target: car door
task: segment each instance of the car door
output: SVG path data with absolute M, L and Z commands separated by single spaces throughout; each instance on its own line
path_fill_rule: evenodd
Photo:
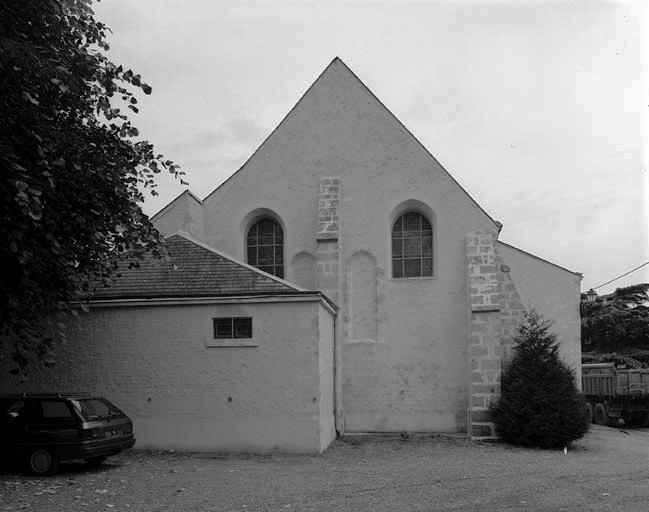
M 67 400 L 61 399 L 35 399 L 33 405 L 33 414 L 29 429 L 31 438 L 31 444 L 46 447 L 53 447 L 66 446 L 73 442 L 78 441 L 80 421 Z
M 0 445 L 3 449 L 8 448 L 11 452 L 20 453 L 23 446 L 28 442 L 29 404 L 27 400 L 22 398 L 9 398 L 0 400 Z

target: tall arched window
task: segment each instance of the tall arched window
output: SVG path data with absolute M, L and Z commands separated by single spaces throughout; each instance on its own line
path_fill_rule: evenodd
M 433 236 L 431 224 L 427 218 L 418 212 L 407 212 L 396 219 L 392 229 L 392 276 L 395 278 L 433 276 Z
M 247 260 L 248 264 L 256 267 L 270 274 L 283 278 L 284 274 L 283 265 L 283 232 L 281 226 L 275 221 L 268 218 L 264 218 L 253 225 L 249 230 L 247 236 Z

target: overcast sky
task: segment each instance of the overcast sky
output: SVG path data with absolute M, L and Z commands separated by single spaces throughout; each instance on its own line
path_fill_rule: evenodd
M 153 87 L 153 95 L 144 97 L 135 124 L 156 149 L 183 166 L 192 192 L 202 199 L 241 166 L 334 57 L 338 55 L 431 152 L 490 215 L 505 224 L 499 239 L 585 275 L 582 290 L 597 286 L 649 260 L 648 87 L 646 1 L 524 1 L 317 1 L 104 0 L 96 7 L 97 17 L 112 29 L 110 58 L 136 71 Z M 154 214 L 184 189 L 173 178 L 161 177 L 158 197 L 148 197 L 143 210 Z M 605 294 L 620 286 L 649 281 L 649 266 L 597 291 Z

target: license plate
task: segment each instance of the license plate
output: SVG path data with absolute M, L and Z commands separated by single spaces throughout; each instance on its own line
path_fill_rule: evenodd
M 120 430 L 108 430 L 103 433 L 105 433 L 105 437 L 109 438 L 110 437 L 118 436 L 122 434 L 122 431 Z

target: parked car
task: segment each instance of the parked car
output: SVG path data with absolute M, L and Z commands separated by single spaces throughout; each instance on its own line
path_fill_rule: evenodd
M 132 447 L 135 442 L 131 420 L 126 414 L 104 398 L 85 393 L 23 393 L 25 394 L 0 395 L 0 458 L 23 464 L 32 472 L 39 475 L 52 474 L 58 470 L 60 461 L 82 459 L 93 465 L 99 465 L 109 456 Z

